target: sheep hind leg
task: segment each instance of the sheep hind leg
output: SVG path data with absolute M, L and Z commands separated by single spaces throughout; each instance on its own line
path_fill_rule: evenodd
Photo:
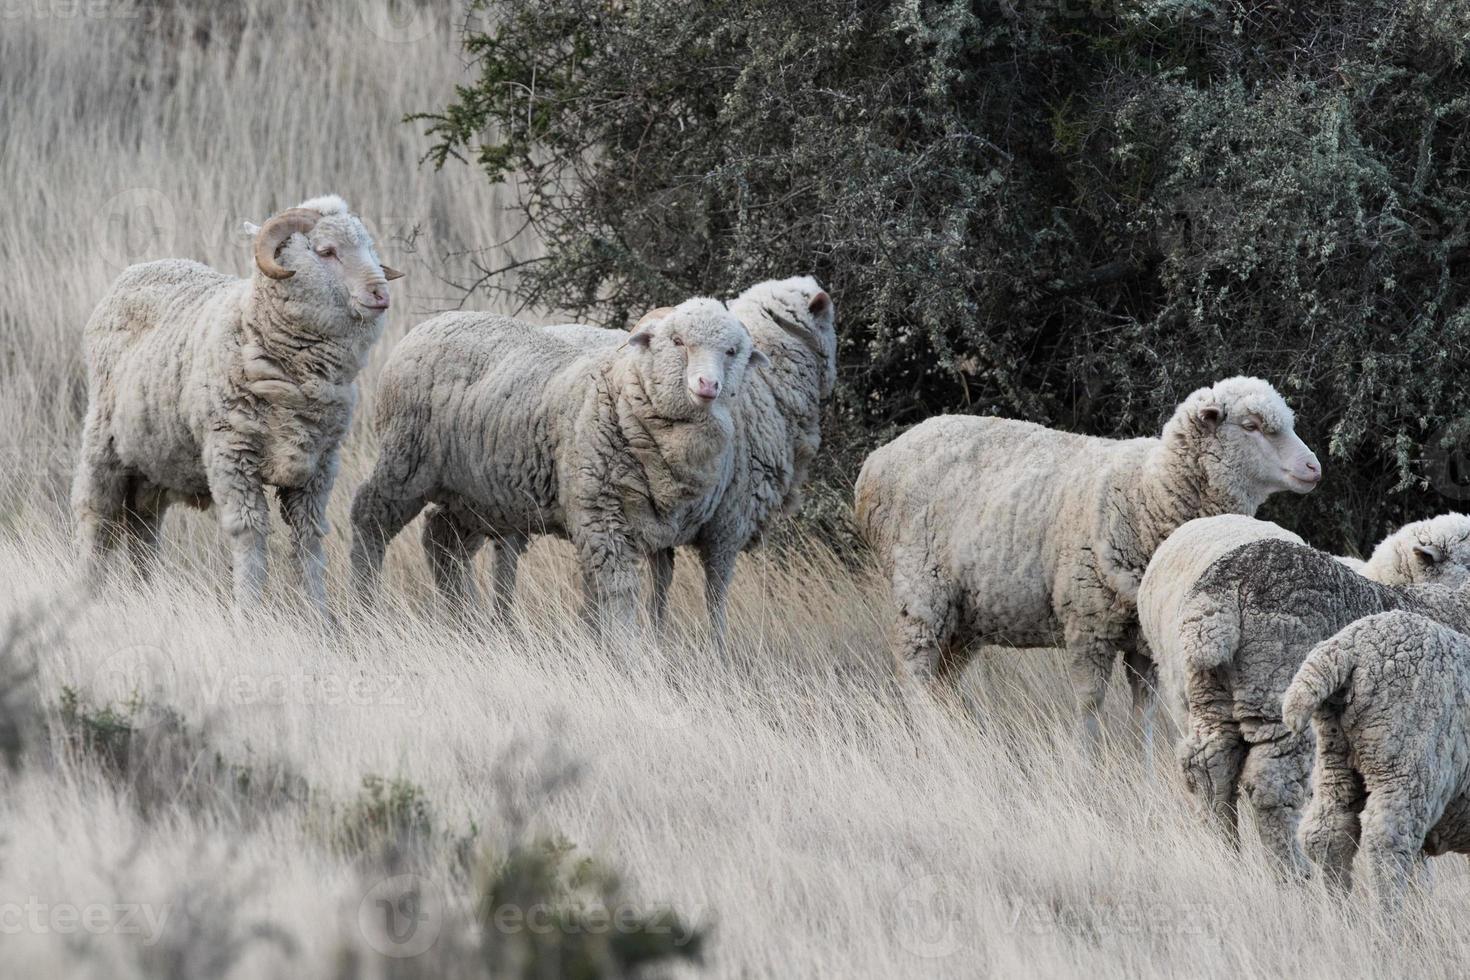
M 351 553 L 352 586 L 360 603 L 368 604 L 375 598 L 387 545 L 428 503 L 424 495 L 398 493 L 392 487 L 391 481 L 384 479 L 376 471 L 359 489 L 353 500 L 351 511 L 353 534 Z
M 1421 780 L 1406 778 L 1383 787 L 1374 787 L 1368 794 L 1361 816 L 1361 834 L 1360 851 L 1367 864 L 1370 889 L 1384 913 L 1391 916 L 1397 912 L 1414 871 L 1432 822 L 1428 813 L 1428 788 Z
M 1304 878 L 1311 872 L 1296 836 L 1302 812 L 1308 798 L 1313 746 L 1312 735 L 1292 733 L 1279 723 L 1270 723 L 1257 727 L 1249 727 L 1243 732 L 1249 746 L 1240 779 L 1242 793 L 1251 803 L 1262 842 L 1279 863 L 1283 872 L 1291 877 Z
M 652 586 L 649 605 L 649 619 L 655 631 L 662 631 L 667 616 L 668 594 L 671 585 L 675 567 L 675 554 L 672 548 L 656 550 L 649 558 Z
M 463 617 L 480 607 L 480 600 L 474 578 L 474 557 L 487 539 L 483 530 L 442 505 L 431 508 L 425 520 L 422 541 L 440 599 L 452 615 Z
M 1180 745 L 1179 756 L 1186 787 L 1199 803 L 1202 814 L 1232 846 L 1239 846 L 1237 803 L 1241 773 L 1246 753 L 1245 741 L 1233 716 L 1233 695 L 1218 671 L 1192 673 L 1187 682 L 1187 695 L 1190 730 Z
M 98 424 L 89 419 L 83 435 L 79 464 L 73 481 L 71 500 L 76 522 L 76 542 L 83 579 L 93 588 L 99 585 L 106 572 L 108 558 L 123 537 L 128 491 L 128 475 L 105 435 L 98 432 Z
M 1301 836 L 1306 855 L 1323 870 L 1329 888 L 1340 895 L 1351 891 L 1353 859 L 1358 849 L 1361 828 L 1360 815 L 1366 800 L 1366 791 L 1361 776 L 1350 763 L 1350 749 L 1338 719 L 1318 717 L 1317 726 L 1317 751 L 1312 799 L 1308 806 L 1303 820 Z
M 167 501 L 164 493 L 149 487 L 136 487 L 133 492 L 131 503 L 125 514 L 124 525 L 126 531 L 129 551 L 133 566 L 143 581 L 147 582 L 159 567 L 162 544 L 162 524 L 167 506 Z

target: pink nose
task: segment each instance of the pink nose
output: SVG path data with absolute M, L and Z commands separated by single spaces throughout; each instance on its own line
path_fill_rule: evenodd
M 367 290 L 365 296 L 361 302 L 363 306 L 370 309 L 385 310 L 389 308 L 390 302 L 386 286 L 374 285 Z
M 720 382 L 717 380 L 712 381 L 701 375 L 696 378 L 696 393 L 699 397 L 709 399 L 717 398 L 720 390 Z

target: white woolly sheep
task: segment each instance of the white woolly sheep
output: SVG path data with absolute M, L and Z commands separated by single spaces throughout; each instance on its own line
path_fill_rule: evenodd
M 706 598 L 715 644 L 723 649 L 725 634 L 725 598 L 739 552 L 757 541 L 773 519 L 799 508 L 799 491 L 820 443 L 820 407 L 836 381 L 835 309 L 831 299 L 812 276 L 758 283 L 727 304 L 751 334 L 754 346 L 770 360 L 768 366 L 746 378 L 730 404 L 734 426 L 732 478 L 710 520 L 673 545 L 693 544 L 701 557 L 706 577 Z M 615 348 L 628 339 L 625 333 L 576 324 L 543 327 L 543 331 L 591 350 Z M 674 570 L 673 546 L 650 556 L 653 586 L 649 614 L 655 625 L 661 624 L 666 614 L 667 592 Z M 508 594 L 514 585 L 513 557 L 505 570 L 498 556 L 495 574 L 497 596 Z M 433 535 L 462 537 L 470 531 L 460 527 L 437 529 Z M 451 520 L 436 514 L 434 520 Z
M 1420 615 L 1395 610 L 1358 620 L 1311 650 L 1285 693 L 1282 719 L 1295 733 L 1305 732 L 1310 718 L 1317 738 L 1312 800 L 1301 831 L 1306 853 L 1325 870 L 1330 884 L 1341 891 L 1350 890 L 1353 859 L 1360 848 L 1370 867 L 1370 884 L 1386 905 L 1395 906 L 1419 856 L 1470 851 L 1470 638 Z
M 188 260 L 166 260 L 136 265 L 121 273 L 92 315 L 84 331 L 89 398 L 72 498 L 80 547 L 90 579 L 100 574 L 108 551 L 125 539 L 144 574 L 158 551 L 164 509 L 173 502 L 215 507 L 232 550 L 235 606 L 245 609 L 259 602 L 266 577 L 269 512 L 264 487 L 274 486 L 311 602 L 328 618 L 325 583 L 325 510 L 337 469 L 339 444 L 350 421 L 356 398 L 355 380 L 389 305 L 387 282 L 401 274 L 380 264 L 369 232 L 341 198 L 333 195 L 307 201 L 245 230 L 254 236 L 254 274 L 241 280 Z
M 1147 562 L 1160 542 L 1188 519 L 1222 513 L 1252 513 L 1270 494 L 1282 490 L 1308 493 L 1321 478 L 1317 459 L 1293 432 L 1293 414 L 1270 384 L 1254 378 L 1232 378 L 1193 392 L 1176 410 L 1159 438 L 1111 440 L 1060 432 L 1027 422 L 967 416 L 943 416 L 926 421 L 868 457 L 856 483 L 856 518 L 891 585 L 897 620 L 897 657 L 912 675 L 932 685 L 952 683 L 969 658 L 968 643 L 1009 644 L 1024 647 L 1065 645 L 1070 656 L 1071 678 L 1086 735 L 1095 740 L 1106 684 L 1118 651 L 1124 650 L 1137 705 L 1146 705 L 1148 657 L 1136 644 L 1135 596 Z
M 1237 840 L 1237 798 L 1242 795 L 1252 804 L 1262 841 L 1285 868 L 1299 872 L 1306 868 L 1295 833 L 1306 798 L 1312 739 L 1292 731 L 1282 720 L 1282 695 L 1310 648 L 1364 615 L 1405 608 L 1461 629 L 1470 624 L 1470 589 L 1431 584 L 1385 585 L 1364 578 L 1334 558 L 1287 536 L 1251 541 L 1215 555 L 1197 576 L 1189 577 L 1211 536 L 1187 525 L 1158 548 L 1139 592 L 1139 612 L 1143 638 L 1155 660 L 1161 693 L 1184 737 L 1178 753 L 1186 784 L 1205 814 L 1231 842 Z
M 731 402 L 749 367 L 767 363 L 738 319 L 715 300 L 697 299 L 649 313 L 617 346 L 592 347 L 566 332 L 591 328 L 539 328 L 504 317 L 470 313 L 441 314 L 416 328 L 396 347 L 381 377 L 376 413 L 382 449 L 374 471 L 353 500 L 353 568 L 360 595 L 373 591 L 387 542 L 428 503 L 436 503 L 423 531 L 425 544 L 440 590 L 461 606 L 474 601 L 470 561 L 487 537 L 496 540 L 496 603 L 508 608 L 518 558 L 534 534 L 555 533 L 570 539 L 581 561 L 588 622 L 601 630 L 635 627 L 641 560 L 686 537 L 708 517 L 731 476 Z

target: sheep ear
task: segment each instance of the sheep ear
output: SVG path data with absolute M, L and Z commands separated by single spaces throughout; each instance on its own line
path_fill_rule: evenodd
M 404 277 L 404 273 L 384 264 L 381 266 L 386 280 L 391 281 Z
M 1418 544 L 1413 547 L 1413 553 L 1421 564 L 1428 566 L 1436 565 L 1444 561 L 1446 556 L 1442 548 L 1432 544 Z
M 647 348 L 651 342 L 653 329 L 657 322 L 672 313 L 675 308 L 669 307 L 654 309 L 647 313 L 634 325 L 626 342 L 627 345 L 636 347 Z
M 770 366 L 771 362 L 768 356 L 763 352 L 757 348 L 753 348 L 748 363 L 749 366 L 754 367 L 765 368 Z
M 253 240 L 259 232 L 261 226 L 249 221 L 243 221 L 239 231 L 240 237 Z
M 809 312 L 814 315 L 820 316 L 830 307 L 831 303 L 830 296 L 824 291 L 819 291 L 811 300 L 809 304 Z
M 1197 417 L 1209 432 L 1216 431 L 1226 418 L 1226 411 L 1220 405 L 1211 404 L 1203 407 L 1199 410 Z

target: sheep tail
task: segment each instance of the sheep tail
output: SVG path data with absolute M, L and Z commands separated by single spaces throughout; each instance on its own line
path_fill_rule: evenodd
M 1339 635 L 1319 643 L 1308 655 L 1286 691 L 1283 700 L 1282 717 L 1285 724 L 1298 734 L 1305 730 L 1311 718 L 1323 703 L 1341 691 L 1349 682 L 1357 663 L 1357 655 L 1350 639 L 1345 639 Z

